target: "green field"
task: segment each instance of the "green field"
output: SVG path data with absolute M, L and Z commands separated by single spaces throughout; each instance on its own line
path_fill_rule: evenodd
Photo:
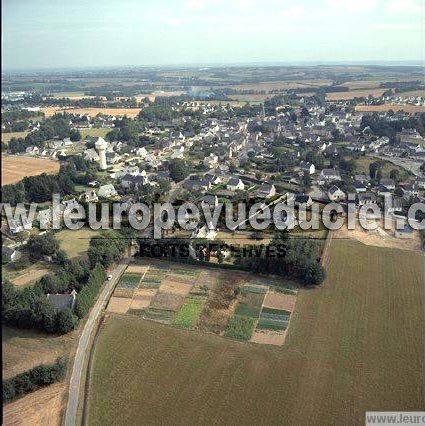
M 119 283 L 117 287 L 120 288 L 127 288 L 134 289 L 138 287 L 141 278 L 141 274 L 129 273 L 125 273 L 121 278 Z
M 20 132 L 17 132 L 1 133 L 1 141 L 5 143 L 8 143 L 13 137 L 20 138 L 24 138 L 27 136 L 28 132 L 29 131 L 24 131 Z
M 97 234 L 97 231 L 85 227 L 79 230 L 70 230 L 66 229 L 62 230 L 55 234 L 56 237 L 59 242 L 61 248 L 67 253 L 70 258 L 86 256 L 87 251 L 89 247 L 90 239 Z
M 83 129 L 79 129 L 79 131 L 83 139 L 87 136 L 99 137 L 103 137 L 103 139 L 110 130 L 111 132 L 111 129 L 107 128 L 81 128 Z
M 230 319 L 225 331 L 225 336 L 231 338 L 239 340 L 247 341 L 251 338 L 255 325 L 256 320 L 250 316 L 246 316 L 235 314 Z
M 206 303 L 206 299 L 200 298 L 187 298 L 183 305 L 174 317 L 172 324 L 181 328 L 192 328 L 196 323 Z
M 364 410 L 421 410 L 424 406 L 424 258 L 422 253 L 403 250 L 377 248 L 352 241 L 334 240 L 331 246 L 327 280 L 319 289 L 298 290 L 296 311 L 291 314 L 291 326 L 283 347 L 275 347 L 232 341 L 215 335 L 177 329 L 141 320 L 136 317 L 111 316 L 104 325 L 95 346 L 89 394 L 89 425 L 136 424 L 143 420 L 144 424 L 202 424 L 339 424 L 364 425 Z
M 399 175 L 401 180 L 407 179 L 408 174 L 406 170 L 394 164 L 389 161 L 380 160 L 376 158 L 366 157 L 362 157 L 356 161 L 356 174 L 365 174 L 369 177 L 369 167 L 371 163 L 379 161 L 383 161 L 384 165 L 381 169 L 383 177 L 389 177 L 392 170 L 395 169 L 399 171 Z

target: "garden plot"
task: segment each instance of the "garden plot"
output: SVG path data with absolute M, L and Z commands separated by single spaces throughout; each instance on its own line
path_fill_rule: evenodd
M 242 293 L 239 299 L 235 310 L 235 314 L 252 318 L 257 319 L 260 315 L 262 304 L 263 304 L 264 294 L 260 293 L 248 293 L 244 294 Z
M 225 331 L 224 336 L 247 341 L 251 339 L 254 330 L 261 311 L 264 298 L 264 292 L 255 292 L 259 290 L 256 288 L 254 292 L 245 291 L 240 295 L 233 315 L 230 319 Z
M 140 286 L 141 288 L 150 289 L 158 289 L 160 286 L 163 278 L 166 276 L 160 273 L 156 273 L 155 271 L 149 270 L 145 275 L 141 281 Z
M 177 274 L 170 273 L 168 274 L 167 275 L 167 279 L 175 282 L 184 283 L 193 283 L 195 282 L 195 278 Z
M 159 288 L 160 292 L 176 294 L 177 295 L 184 296 L 188 295 L 191 290 L 193 286 L 193 284 L 189 282 L 182 282 L 174 281 L 174 279 L 167 278 L 164 282 L 162 282 Z
M 118 297 L 114 296 L 112 296 L 108 304 L 107 311 L 108 312 L 126 314 L 132 302 L 131 298 Z
M 177 311 L 181 307 L 184 302 L 185 297 L 180 295 L 172 294 L 174 293 L 157 292 L 155 296 L 151 301 L 150 308 L 155 309 L 170 311 Z
M 142 313 L 140 314 L 144 319 L 165 323 L 170 323 L 174 315 L 174 311 L 167 310 L 161 309 L 157 309 L 151 307 L 143 311 L 139 311 Z
M 252 337 L 250 341 L 254 343 L 280 346 L 284 343 L 286 336 L 286 331 L 282 332 L 279 332 L 267 330 L 260 330 L 256 329 L 253 333 Z
M 132 298 L 139 285 L 142 275 L 138 274 L 130 273 L 124 273 L 119 282 L 115 290 L 114 295 L 115 297 Z
M 249 317 L 235 314 L 231 318 L 226 328 L 224 335 L 227 337 L 234 338 L 234 339 L 247 341 L 250 340 L 255 327 L 256 319 Z
M 264 285 L 257 284 L 253 284 L 249 283 L 250 284 L 244 284 L 241 288 L 241 293 L 244 294 L 253 293 L 262 294 L 266 294 L 269 289 L 269 287 Z
M 261 310 L 260 318 L 257 324 L 257 330 L 265 330 L 284 331 L 288 326 L 291 313 L 288 311 L 277 309 L 267 308 L 263 307 L 262 312 Z
M 198 270 L 194 269 L 178 267 L 173 267 L 170 271 L 169 273 L 173 275 L 182 275 L 186 277 L 194 279 L 198 278 L 200 273 Z
M 211 290 L 215 288 L 217 284 L 217 278 L 213 271 L 201 271 L 201 272 L 198 278 L 196 279 L 192 292 L 202 294 L 206 294 Z
M 204 307 L 206 302 L 206 298 L 196 297 L 188 297 L 180 309 L 176 314 L 173 319 L 172 324 L 178 327 L 187 329 L 194 328 L 199 318 Z
M 141 265 L 135 264 L 131 264 L 127 267 L 126 272 L 129 273 L 134 273 L 143 275 L 149 268 L 149 265 Z
M 286 283 L 278 279 L 274 278 L 256 277 L 247 285 L 250 286 L 266 286 L 267 288 L 271 287 L 275 287 L 276 291 L 280 292 L 285 294 L 296 295 L 297 291 L 295 287 L 291 283 Z
M 148 308 L 151 302 L 155 296 L 158 290 L 154 289 L 138 289 L 132 301 L 130 308 L 133 310 L 137 310 L 144 309 Z
M 293 312 L 295 308 L 296 298 L 295 296 L 277 292 L 273 291 L 269 291 L 266 295 L 264 301 L 264 307 L 268 308 L 285 310 L 286 311 Z

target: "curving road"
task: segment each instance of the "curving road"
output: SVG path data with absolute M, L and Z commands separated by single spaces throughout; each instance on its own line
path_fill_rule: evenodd
M 82 373 L 89 347 L 90 338 L 97 322 L 99 315 L 105 307 L 119 279 L 130 261 L 130 258 L 124 258 L 120 263 L 113 271 L 111 280 L 107 282 L 94 306 L 90 312 L 79 341 L 73 367 L 70 381 L 68 401 L 65 416 L 65 426 L 75 426 L 77 421 L 77 413 L 81 384 Z

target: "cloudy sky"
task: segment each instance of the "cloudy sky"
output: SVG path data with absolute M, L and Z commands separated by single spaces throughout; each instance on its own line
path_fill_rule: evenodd
M 2 0 L 2 64 L 4 69 L 25 68 L 183 64 L 200 63 L 296 62 L 375 61 L 420 61 L 424 59 L 425 20 L 425 0 L 121 0 Z

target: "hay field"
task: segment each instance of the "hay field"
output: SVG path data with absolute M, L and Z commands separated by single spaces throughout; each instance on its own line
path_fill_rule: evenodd
M 238 84 L 234 85 L 230 85 L 227 87 L 239 90 L 263 90 L 267 92 L 274 90 L 285 90 L 310 87 L 316 88 L 327 85 L 331 84 L 331 80 L 322 79 L 324 80 L 317 79 L 319 80 L 293 81 L 273 81 L 254 83 Z
M 35 176 L 44 173 L 55 173 L 59 170 L 60 164 L 59 162 L 47 159 L 36 158 L 20 156 L 12 156 L 2 155 L 1 164 L 1 169 L 2 185 L 6 185 L 18 182 L 27 176 Z
M 13 137 L 20 138 L 25 138 L 28 134 L 30 132 L 26 131 L 21 131 L 23 132 L 17 132 L 1 133 L 1 141 L 7 144 Z
M 193 423 L 242 424 L 364 424 L 364 410 L 421 410 L 425 396 L 423 379 L 424 371 L 424 254 L 415 252 L 369 247 L 357 242 L 343 240 L 331 243 L 327 280 L 319 289 L 298 291 L 297 305 L 284 347 L 273 347 L 232 341 L 214 335 L 177 329 L 127 316 L 113 315 L 108 318 L 95 344 L 88 404 L 89 409 L 87 423 L 94 425 L 134 424 L 143 419 L 145 424 L 160 423 L 187 424 L 187 418 Z
M 69 356 L 74 349 L 78 340 L 78 330 L 61 336 L 44 333 L 33 330 L 25 330 L 3 326 L 2 330 L 3 338 L 2 342 L 3 368 L 3 378 L 9 378 L 43 363 L 53 363 L 60 356 Z M 24 397 L 3 406 L 3 425 L 28 425 L 33 424 L 60 425 L 62 411 L 65 407 L 67 386 L 65 381 L 47 386 L 29 394 Z
M 380 97 L 388 89 L 382 88 L 372 88 L 368 89 L 352 90 L 344 92 L 332 92 L 326 93 L 326 100 L 331 101 L 335 101 L 352 99 L 356 97 L 367 97 L 371 95 L 375 97 Z
M 84 226 L 81 230 L 74 230 L 64 229 L 56 233 L 56 237 L 59 243 L 61 249 L 65 251 L 70 258 L 80 257 L 85 256 L 89 247 L 90 240 L 93 236 L 97 235 L 98 231 L 92 229 Z
M 358 105 L 355 107 L 356 111 L 365 112 L 379 112 L 391 110 L 396 111 L 402 111 L 413 114 L 419 112 L 425 112 L 425 106 L 417 105 L 409 105 L 387 104 L 381 105 Z
M 78 129 L 83 139 L 87 136 L 99 137 L 103 137 L 104 138 L 108 132 L 112 130 L 113 129 L 105 128 L 81 128 L 79 129 Z
M 46 117 L 50 117 L 57 113 L 64 111 L 69 113 L 84 114 L 88 114 L 95 117 L 98 113 L 109 115 L 122 116 L 127 115 L 127 117 L 132 118 L 136 117 L 140 111 L 140 108 L 110 108 L 106 107 L 98 108 L 69 108 L 50 107 L 40 108 L 45 113 Z

